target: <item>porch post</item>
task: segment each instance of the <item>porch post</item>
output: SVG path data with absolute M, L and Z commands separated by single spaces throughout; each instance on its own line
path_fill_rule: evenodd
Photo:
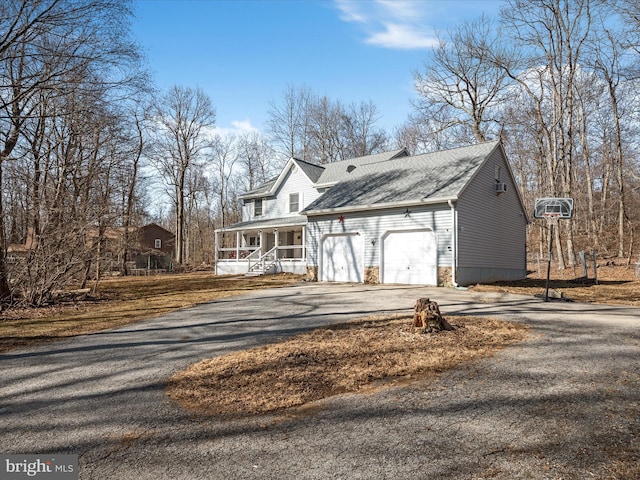
M 241 233 L 242 232 L 238 231 L 236 233 L 236 262 L 239 262 L 240 258 L 240 239 Z
M 301 244 L 302 242 L 301 255 L 303 260 L 306 260 L 306 227 L 304 224 L 302 227 L 302 237 Z
M 260 256 L 261 256 L 265 253 L 264 246 L 264 234 L 262 230 L 261 230 L 257 233 L 259 233 L 259 241 L 260 245 L 259 246 L 260 252 Z
M 214 235 L 214 274 L 217 275 L 217 267 L 219 255 L 219 232 L 215 230 Z
M 275 257 L 276 261 L 278 259 L 279 245 L 279 233 L 277 229 L 274 229 L 275 241 L 275 248 L 276 246 L 275 253 Z

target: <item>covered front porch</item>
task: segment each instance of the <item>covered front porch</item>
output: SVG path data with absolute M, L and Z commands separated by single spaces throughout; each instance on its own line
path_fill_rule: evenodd
M 217 275 L 234 274 L 244 274 L 257 275 L 284 272 L 306 274 L 306 217 L 300 216 L 291 217 L 251 222 L 244 222 L 229 226 L 215 231 L 215 266 Z

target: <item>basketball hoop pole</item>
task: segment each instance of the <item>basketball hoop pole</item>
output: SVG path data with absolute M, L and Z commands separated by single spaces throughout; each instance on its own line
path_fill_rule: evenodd
M 553 244 L 553 227 L 556 222 L 561 219 L 571 219 L 573 216 L 573 210 L 574 202 L 573 198 L 559 198 L 537 198 L 535 202 L 534 211 L 534 218 L 541 219 L 546 219 L 549 226 L 549 242 L 548 259 L 546 285 L 544 300 L 546 303 L 549 299 L 549 291 L 550 277 L 551 259 Z
M 545 294 L 544 301 L 547 302 L 549 301 L 549 295 L 548 297 L 549 292 L 550 276 L 551 258 L 553 242 L 553 220 L 550 218 L 548 218 L 548 223 L 550 228 L 549 237 L 548 261 L 547 269 Z

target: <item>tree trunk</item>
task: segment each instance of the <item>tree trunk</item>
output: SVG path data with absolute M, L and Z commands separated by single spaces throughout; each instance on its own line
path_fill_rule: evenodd
M 11 290 L 8 281 L 6 263 L 6 249 L 7 243 L 5 237 L 5 231 L 2 195 L 0 193 L 0 311 L 1 309 L 1 305 L 9 300 L 11 296 Z M 3 159 L 0 155 L 0 185 L 2 185 Z
M 414 307 L 413 327 L 420 328 L 423 333 L 438 332 L 444 330 L 450 331 L 454 329 L 441 314 L 437 302 L 431 301 L 427 298 L 418 298 Z

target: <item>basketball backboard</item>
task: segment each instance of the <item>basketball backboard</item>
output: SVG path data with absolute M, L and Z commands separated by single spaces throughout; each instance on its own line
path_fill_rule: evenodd
M 574 203 L 573 198 L 539 198 L 535 200 L 534 218 L 547 218 L 568 219 L 572 218 L 573 212 L 573 207 Z

